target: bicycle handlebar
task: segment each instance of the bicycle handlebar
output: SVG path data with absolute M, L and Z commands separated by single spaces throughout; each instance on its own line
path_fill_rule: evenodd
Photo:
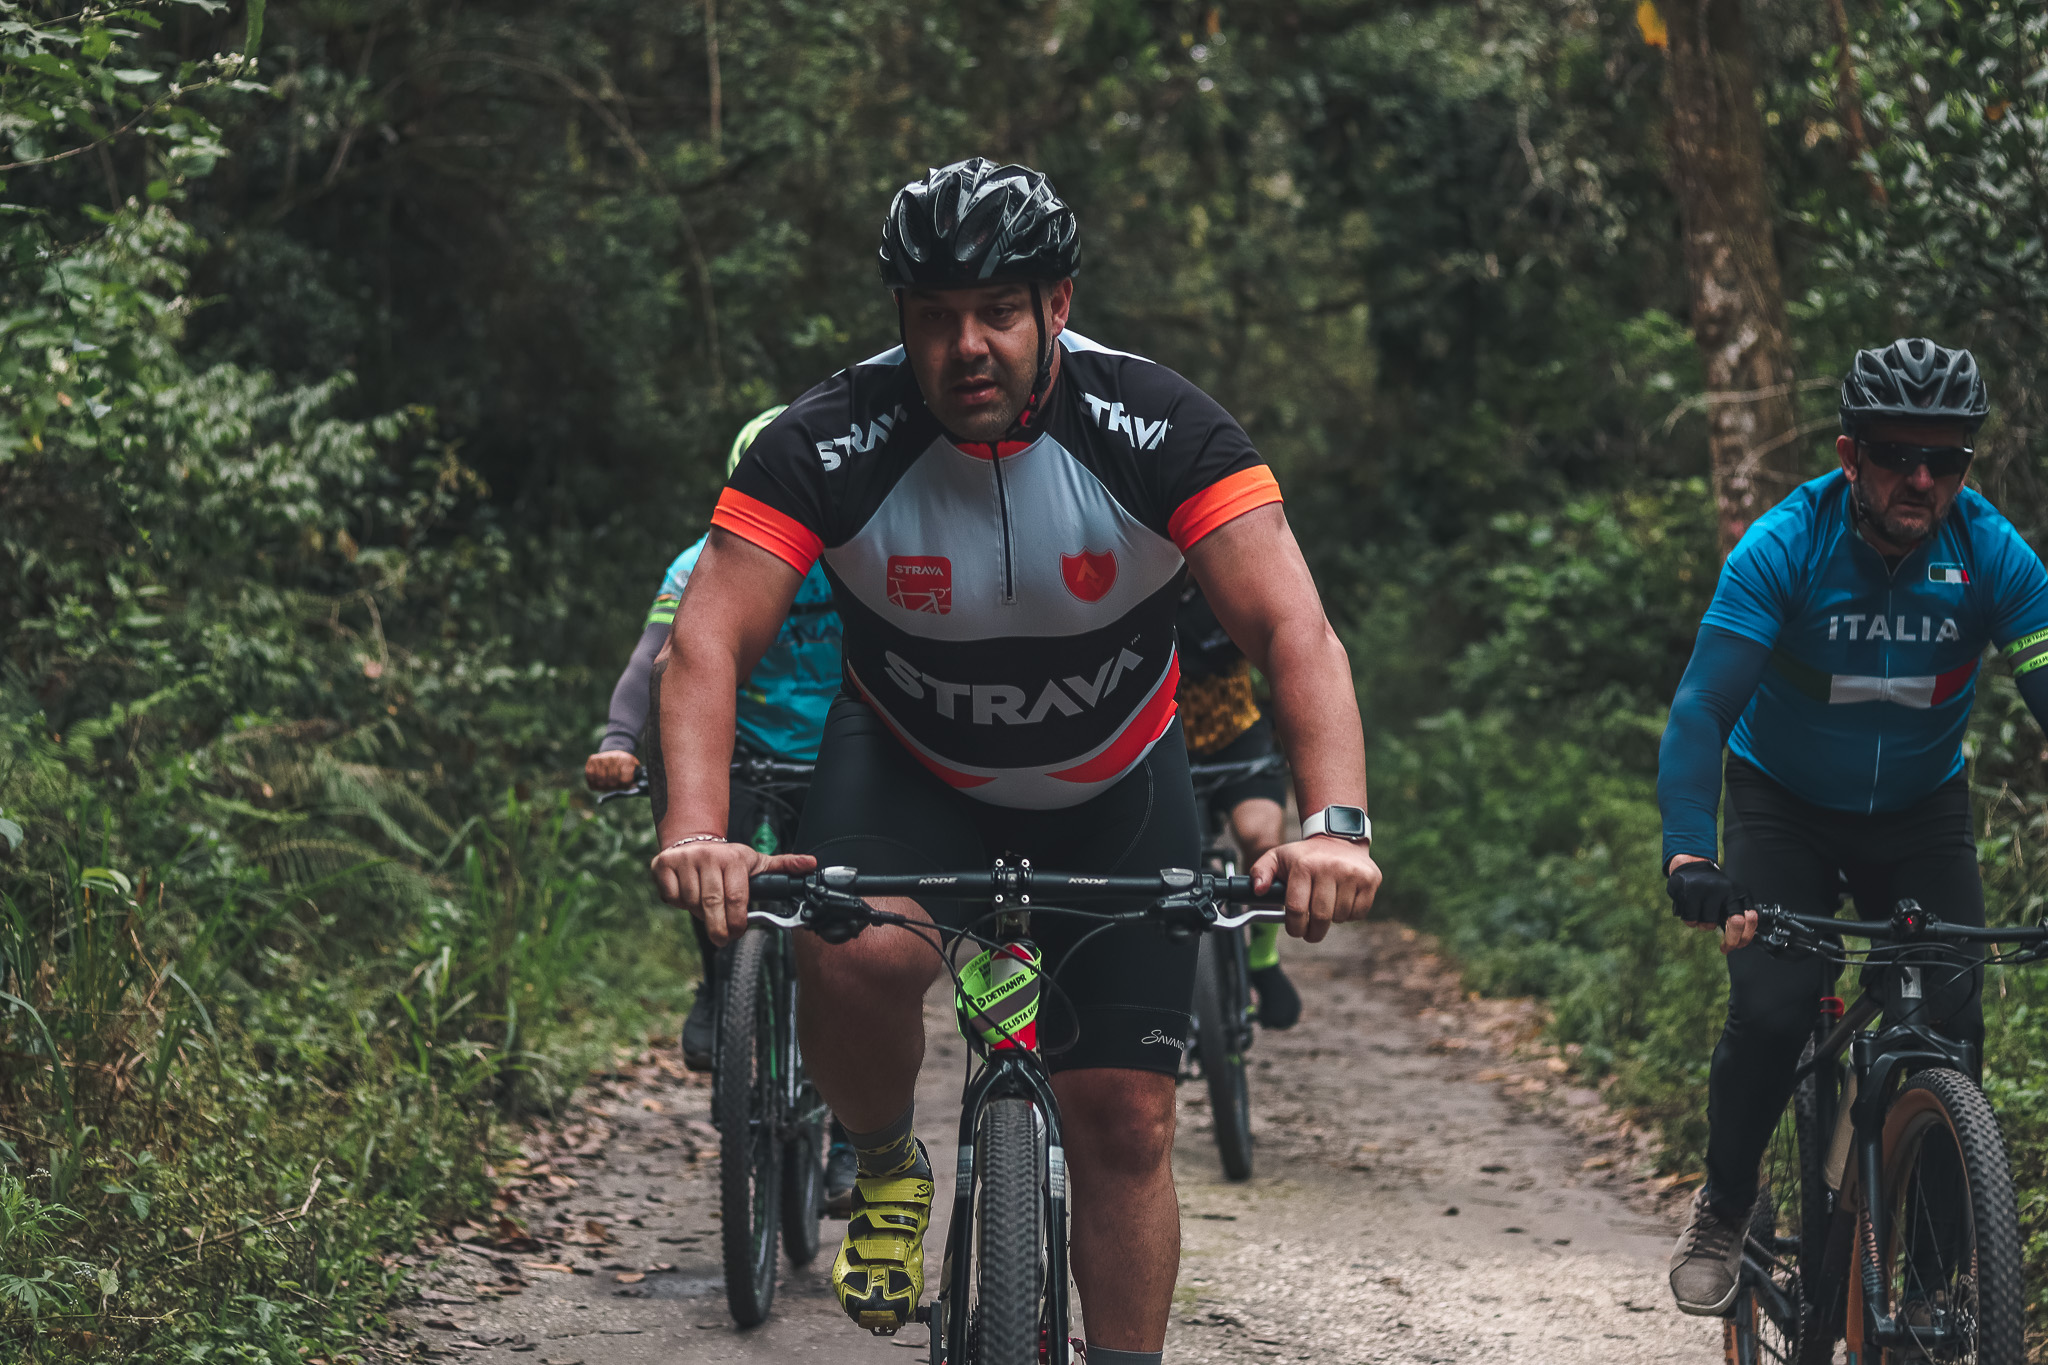
M 1856 937 L 1897 944 L 1928 942 L 1938 944 L 1999 943 L 2029 946 L 2048 944 L 2048 922 L 2032 927 L 2010 926 L 1973 926 L 1944 922 L 1909 899 L 1900 901 L 1890 921 L 1855 921 L 1793 913 L 1773 905 L 1757 906 L 1760 940 L 1773 947 L 1798 947 L 1805 939 L 1824 935 Z
M 901 914 L 874 909 L 863 897 L 940 895 L 949 898 L 990 898 L 1000 904 L 1014 895 L 1017 910 L 1081 913 L 1060 905 L 1032 905 L 1033 894 L 1052 893 L 1063 899 L 1156 898 L 1146 909 L 1108 917 L 1123 920 L 1153 919 L 1169 929 L 1234 928 L 1259 919 L 1284 919 L 1285 884 L 1276 880 L 1263 894 L 1253 893 L 1250 876 L 1227 877 L 1185 869 L 1164 869 L 1150 876 L 1099 876 L 1035 871 L 1027 863 L 968 872 L 925 874 L 862 874 L 855 868 L 835 865 L 805 875 L 757 874 L 749 879 L 750 898 L 795 904 L 788 914 L 749 910 L 749 922 L 789 929 L 808 926 L 835 943 L 868 926 L 913 924 Z M 1219 904 L 1245 905 L 1240 914 L 1219 914 Z
M 756 784 L 770 781 L 807 782 L 814 776 L 815 765 L 810 763 L 794 763 L 776 759 L 750 757 L 731 761 L 730 776 Z M 598 793 L 594 803 L 600 806 L 611 800 L 650 796 L 649 778 L 645 766 L 636 768 L 633 782 L 626 787 Z

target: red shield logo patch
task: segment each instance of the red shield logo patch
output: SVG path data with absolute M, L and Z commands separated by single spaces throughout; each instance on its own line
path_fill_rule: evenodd
M 1111 590 L 1117 577 L 1118 567 L 1114 553 L 1109 551 L 1096 553 L 1085 551 L 1075 556 L 1062 554 L 1060 558 L 1062 576 L 1068 590 L 1081 601 L 1091 603 L 1099 601 Z
M 889 603 L 906 610 L 948 615 L 951 607 L 951 576 L 950 559 L 940 556 L 890 556 L 887 565 L 886 595 Z

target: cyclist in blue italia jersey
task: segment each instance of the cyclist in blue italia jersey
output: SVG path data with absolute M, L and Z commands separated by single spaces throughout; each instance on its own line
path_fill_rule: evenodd
M 2037 721 L 2048 714 L 2048 571 L 2007 520 L 1963 480 L 1989 400 L 1971 354 L 1915 338 L 1858 354 L 1841 391 L 1840 469 L 1804 485 L 1758 520 L 1728 558 L 1673 703 L 1660 751 L 1659 794 L 1670 897 L 1681 920 L 1722 933 L 1731 983 L 1727 1019 L 1710 1068 L 1707 1173 L 1671 1260 L 1670 1280 L 1681 1311 L 1715 1316 L 1732 1304 L 1762 1157 L 1790 1093 L 1799 1056 L 1835 970 L 1815 957 L 1776 958 L 1754 943 L 1757 902 L 1811 915 L 1833 915 L 1844 880 L 1865 918 L 1886 918 L 1897 899 L 1912 897 L 1948 921 L 1982 925 L 1984 909 L 1961 745 L 1986 644 L 2002 650 Z M 1974 972 L 1944 990 L 1929 986 L 1930 1016 L 1950 1036 L 1982 1045 L 1981 1007 Z M 1726 745 L 1724 861 L 1714 859 L 1722 746 Z
M 827 712 L 841 685 L 841 625 L 823 569 L 815 566 L 804 578 L 776 637 L 735 696 L 736 752 L 795 762 L 812 762 L 816 758 Z M 650 709 L 650 680 L 655 660 L 668 639 L 681 597 L 707 541 L 701 537 L 672 561 L 645 620 L 643 632 L 613 691 L 604 738 L 585 764 L 586 781 L 593 790 L 615 790 L 631 784 L 639 767 L 637 752 Z M 694 1070 L 708 1071 L 713 1063 L 716 950 L 699 919 L 691 918 L 706 974 L 684 1023 L 682 1041 L 685 1063 Z M 828 1210 L 844 1214 L 853 1184 L 853 1155 L 836 1126 L 827 1179 Z M 735 787 L 730 794 L 729 837 L 758 845 L 764 814 L 752 794 Z M 727 462 L 728 476 L 755 437 L 785 410 L 777 405 L 754 417 L 735 438 Z

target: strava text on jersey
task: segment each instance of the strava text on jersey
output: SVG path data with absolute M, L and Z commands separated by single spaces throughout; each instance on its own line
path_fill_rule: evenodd
M 1173 621 L 1185 550 L 1220 525 L 1281 497 L 1275 480 L 1238 424 L 1213 400 L 1168 368 L 1068 333 L 1035 439 L 966 445 L 952 443 L 925 406 L 900 347 L 842 372 L 801 397 L 756 438 L 721 498 L 712 523 L 777 555 L 802 573 L 821 558 L 843 617 L 846 679 L 924 765 L 953 787 L 989 804 L 1026 809 L 1069 808 L 1103 791 L 1138 764 L 1173 722 L 1177 676 Z

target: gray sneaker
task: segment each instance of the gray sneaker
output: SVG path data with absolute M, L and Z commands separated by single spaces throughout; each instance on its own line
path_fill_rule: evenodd
M 1737 1296 L 1742 1251 L 1748 1222 L 1725 1219 L 1710 1206 L 1704 1187 L 1695 1195 L 1686 1223 L 1670 1259 L 1669 1279 L 1680 1312 L 1693 1315 L 1718 1317 L 1727 1313 Z

